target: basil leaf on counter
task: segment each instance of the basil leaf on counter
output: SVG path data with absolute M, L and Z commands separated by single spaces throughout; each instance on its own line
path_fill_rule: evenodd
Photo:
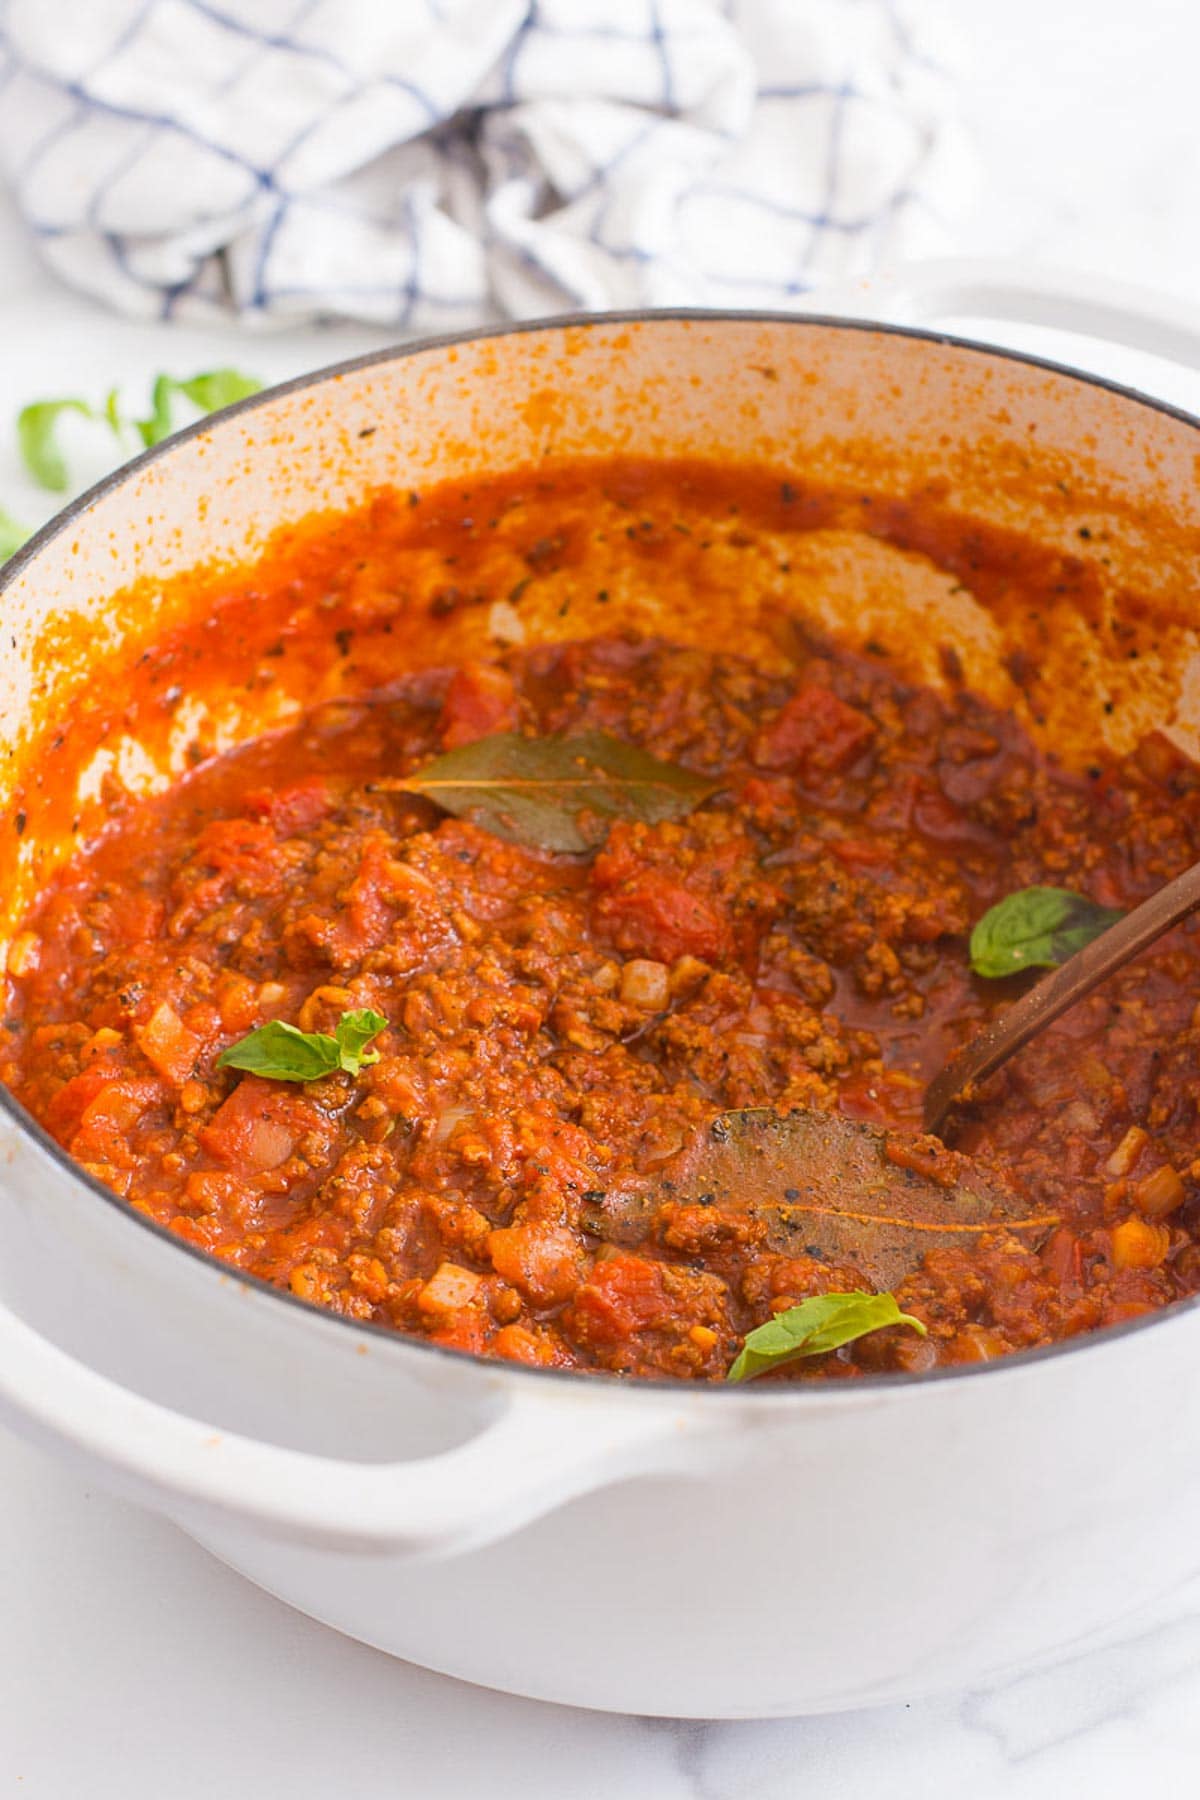
M 586 814 L 602 822 L 621 817 L 650 823 L 681 818 L 718 790 L 720 783 L 657 758 L 624 741 L 599 731 L 577 735 L 534 738 L 508 733 L 486 737 L 442 755 L 404 779 L 373 783 L 374 791 L 403 791 L 422 795 L 457 817 L 470 818 L 505 840 L 544 850 L 578 853 L 594 849 L 604 832 L 585 828 Z
M 971 966 L 975 973 L 989 979 L 999 979 L 1030 967 L 1057 967 L 1124 916 L 1119 910 L 1106 908 L 1071 890 L 1042 886 L 1033 886 L 1011 893 L 987 911 L 972 930 L 969 948 Z
M 21 456 L 30 473 L 40 486 L 52 492 L 64 492 L 70 483 L 66 462 L 57 442 L 57 427 L 63 413 L 74 412 L 92 420 L 98 416 L 87 402 L 76 397 L 30 403 L 21 410 L 17 419 L 17 439 Z
M 825 1353 L 887 1326 L 905 1325 L 926 1337 L 928 1328 L 916 1317 L 901 1311 L 893 1293 L 856 1292 L 815 1295 L 773 1318 L 746 1335 L 742 1349 L 727 1373 L 727 1381 L 741 1382 L 800 1359 Z
M 261 382 L 232 368 L 221 368 L 181 380 L 161 373 L 153 385 L 150 417 L 134 422 L 144 446 L 151 447 L 170 435 L 173 428 L 173 399 L 181 394 L 203 413 L 218 410 L 261 390 Z
M 221 368 L 181 379 L 160 373 L 153 385 L 150 417 L 128 421 L 121 411 L 119 388 L 110 389 L 100 409 L 80 398 L 71 397 L 33 402 L 22 409 L 17 418 L 18 447 L 26 467 L 41 486 L 57 493 L 69 487 L 69 471 L 57 440 L 58 423 L 69 411 L 108 426 L 119 445 L 132 428 L 147 448 L 159 443 L 173 431 L 173 398 L 181 394 L 203 413 L 212 412 L 260 390 L 262 383 L 253 377 L 231 368 Z
M 223 367 L 178 380 L 175 384 L 179 391 L 199 409 L 206 413 L 219 410 L 261 391 L 263 383 L 257 378 L 230 367 Z
M 387 1019 L 369 1009 L 342 1014 L 333 1034 L 307 1033 L 283 1021 L 271 1020 L 222 1052 L 217 1061 L 217 1067 L 228 1067 L 274 1079 L 297 1082 L 312 1082 L 338 1070 L 357 1075 L 362 1068 L 379 1061 L 378 1052 L 366 1049 L 371 1040 L 387 1027 Z
M 11 517 L 4 509 L 0 508 L 0 565 L 12 556 L 31 535 L 30 530 Z

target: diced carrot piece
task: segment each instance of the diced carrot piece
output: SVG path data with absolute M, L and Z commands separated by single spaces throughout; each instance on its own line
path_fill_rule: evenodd
M 488 1249 L 494 1267 L 504 1280 L 527 1296 L 535 1306 L 552 1306 L 568 1299 L 578 1283 L 580 1271 L 580 1244 L 574 1233 L 565 1227 L 530 1223 L 491 1231 L 488 1238 Z
M 1113 1264 L 1120 1269 L 1144 1269 L 1156 1267 L 1162 1263 L 1170 1246 L 1170 1236 L 1166 1227 L 1132 1215 L 1114 1228 L 1111 1235 Z
M 1136 1183 L 1132 1190 L 1132 1199 L 1139 1212 L 1150 1218 L 1159 1219 L 1176 1210 L 1186 1200 L 1186 1191 L 1181 1178 L 1173 1166 L 1166 1163 Z
M 502 1328 L 493 1339 L 489 1347 L 494 1356 L 535 1366 L 546 1366 L 555 1364 L 556 1358 L 553 1344 L 542 1336 L 518 1325 L 510 1325 Z

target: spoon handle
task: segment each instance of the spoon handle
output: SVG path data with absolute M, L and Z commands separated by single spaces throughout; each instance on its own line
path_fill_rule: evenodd
M 1200 909 L 1200 866 L 1199 862 L 1164 887 L 1042 979 L 1000 1017 L 983 1029 L 930 1083 L 924 1099 L 923 1120 L 926 1131 L 938 1132 L 951 1106 L 969 1085 L 983 1081 L 1039 1032 L 1109 976 L 1137 956 L 1184 918 Z

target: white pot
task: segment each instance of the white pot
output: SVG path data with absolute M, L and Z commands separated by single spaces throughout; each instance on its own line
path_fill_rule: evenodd
M 333 1318 L 204 1259 L 90 1183 L 7 1097 L 0 1108 L 0 1417 L 169 1517 L 264 1587 L 353 1636 L 433 1668 L 498 1688 L 578 1705 L 666 1715 L 743 1717 L 845 1708 L 980 1682 L 1113 1632 L 1200 1567 L 1194 1523 L 1200 1498 L 1200 1310 L 1190 1305 L 1069 1346 L 939 1375 L 772 1390 L 629 1384 L 483 1362 Z M 41 534 L 1 581 L 0 810 L 30 763 L 31 725 L 83 705 L 91 662 L 163 605 L 157 584 L 122 594 L 140 574 L 162 579 L 212 557 L 245 558 L 279 522 L 354 501 L 381 481 L 413 486 L 602 449 L 753 457 L 897 491 L 942 475 L 970 510 L 1067 546 L 1074 528 L 1061 500 L 1064 467 L 1080 504 L 1109 524 L 1113 579 L 1179 591 L 1200 542 L 1199 427 L 1190 419 L 1072 374 L 970 346 L 827 321 L 661 315 L 555 324 L 384 355 L 273 392 L 139 460 Z M 1147 659 L 1146 714 L 1191 729 L 1181 621 L 1164 613 L 1161 660 Z M 1120 675 L 1099 639 L 1066 699 L 1079 732 L 1100 733 L 1104 683 Z M 10 921 L 64 847 L 32 830 L 10 886 Z M 217 693 L 192 697 L 234 739 L 264 722 L 263 701 Z M 46 621 L 90 620 L 90 640 L 48 663 Z M 1104 327 L 1146 344 L 1153 329 L 1122 296 L 1110 301 Z M 78 801 L 85 832 L 100 816 L 86 783 Z M 110 743 L 118 767 L 136 770 L 130 745 Z M 1184 321 L 1168 348 L 1193 354 Z M 705 635 L 701 618 L 671 628 Z

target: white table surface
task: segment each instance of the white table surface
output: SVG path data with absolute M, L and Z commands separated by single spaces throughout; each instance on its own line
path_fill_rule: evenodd
M 390 1660 L 312 1624 L 229 1573 L 170 1527 L 86 1488 L 52 1463 L 0 1433 L 0 1793 L 58 1800 L 196 1800 L 218 1795 L 257 1800 L 416 1800 L 800 1800 L 800 1796 L 969 1796 L 971 1800 L 1122 1800 L 1136 1792 L 1173 1800 L 1200 1794 L 1200 1583 L 1178 1593 L 1171 1620 L 1126 1644 L 986 1693 L 832 1718 L 767 1724 L 674 1724 L 573 1712 L 485 1693 Z M 965 100 L 980 143 L 984 193 L 963 249 L 1055 260 L 1200 296 L 1200 139 L 1193 86 L 1200 53 L 1200 11 L 1181 0 L 939 0 L 973 48 Z M 373 333 L 304 334 L 245 345 L 113 321 L 47 281 L 0 200 L 0 421 L 28 398 L 144 381 L 162 366 L 183 374 L 219 356 L 275 378 L 382 341 Z M 1106 357 L 1096 366 L 1196 405 L 1199 386 L 1129 357 Z M 35 523 L 44 510 L 0 440 L 0 503 Z

